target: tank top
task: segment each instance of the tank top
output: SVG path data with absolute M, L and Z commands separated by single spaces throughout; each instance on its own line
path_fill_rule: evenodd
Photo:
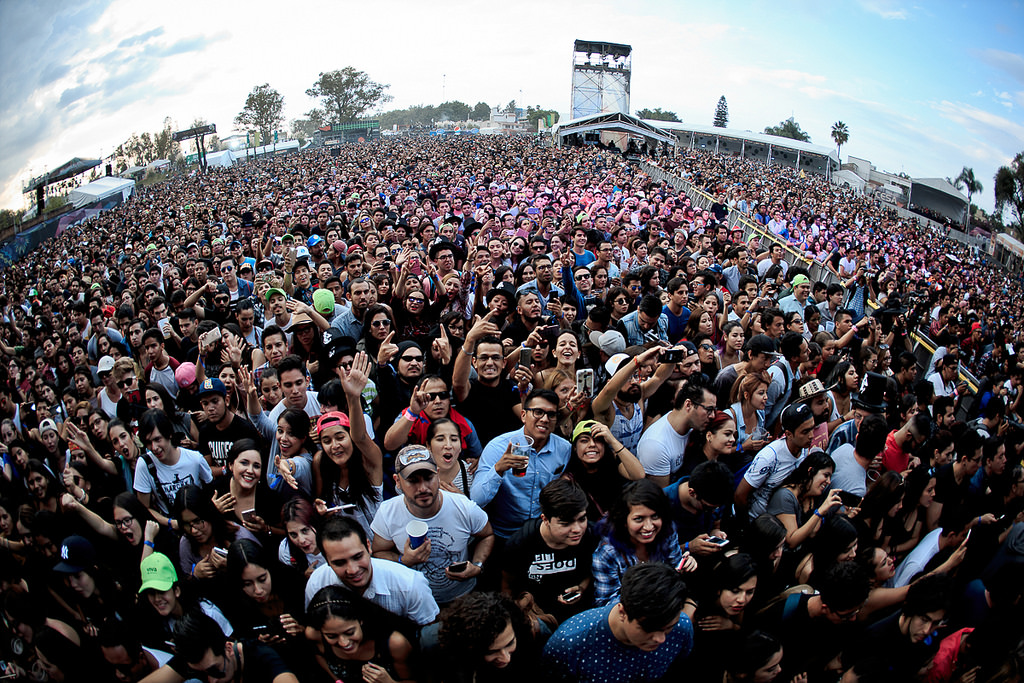
M 642 412 L 639 403 L 634 404 L 634 413 L 632 418 L 627 418 L 620 410 L 618 405 L 613 400 L 614 412 L 614 419 L 611 428 L 611 432 L 620 443 L 632 453 L 635 454 L 641 434 L 644 423 Z

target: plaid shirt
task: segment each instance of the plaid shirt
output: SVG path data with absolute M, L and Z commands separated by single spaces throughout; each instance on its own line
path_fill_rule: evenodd
M 638 558 L 632 549 L 619 547 L 606 537 L 594 552 L 591 570 L 594 579 L 595 597 L 595 606 L 604 606 L 618 599 L 622 577 L 628 568 L 638 563 Z M 671 533 L 665 536 L 659 547 L 651 549 L 650 562 L 665 562 L 675 567 L 679 565 L 683 557 L 674 523 L 667 520 L 663 520 L 672 525 Z

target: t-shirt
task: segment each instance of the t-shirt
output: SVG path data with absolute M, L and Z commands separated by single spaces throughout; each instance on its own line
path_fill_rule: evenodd
M 945 507 L 950 505 L 957 506 L 961 505 L 967 496 L 971 480 L 966 476 L 960 484 L 955 480 L 954 471 L 954 463 L 948 463 L 938 469 L 935 473 L 936 480 L 935 497 L 934 501 L 941 504 Z
M 437 603 L 447 603 L 472 590 L 476 583 L 475 578 L 463 581 L 453 580 L 446 575 L 445 569 L 455 563 L 471 559 L 468 548 L 475 534 L 480 533 L 488 524 L 487 515 L 478 505 L 465 496 L 443 492 L 441 507 L 437 514 L 429 518 L 414 517 L 406 505 L 405 497 L 400 495 L 383 502 L 380 506 L 371 524 L 374 535 L 390 539 L 401 554 L 409 537 L 405 526 L 411 521 L 418 520 L 428 524 L 428 537 L 431 543 L 431 552 L 427 561 L 410 567 L 425 576 Z
M 678 624 L 666 634 L 666 639 L 657 649 L 647 652 L 620 642 L 613 634 L 608 622 L 614 604 L 586 611 L 565 621 L 551 637 L 544 648 L 542 670 L 546 672 L 549 681 L 573 681 L 581 683 L 627 683 L 658 680 L 665 676 L 669 667 L 677 657 L 685 658 L 690 652 L 693 644 L 693 626 L 686 614 L 680 614 Z
M 470 381 L 470 389 L 466 399 L 457 405 L 457 410 L 472 423 L 476 430 L 481 444 L 485 446 L 496 436 L 516 429 L 521 422 L 513 411 L 513 407 L 521 401 L 517 388 L 508 380 L 503 378 L 496 387 L 489 387 L 476 380 Z
M 135 492 L 152 494 L 150 506 L 165 515 L 171 514 L 167 503 L 173 503 L 177 491 L 189 485 L 201 486 L 212 481 L 212 472 L 206 461 L 199 452 L 179 447 L 179 459 L 174 465 L 166 465 L 149 452 L 143 457 L 137 458 L 133 486 Z M 150 458 L 155 466 L 158 482 L 154 483 L 145 457 Z M 162 496 L 156 489 L 157 484 L 164 494 Z
M 513 595 L 517 595 L 522 591 L 529 591 L 543 611 L 554 614 L 567 608 L 556 600 L 565 590 L 590 577 L 592 555 L 598 544 L 598 538 L 589 527 L 578 545 L 555 550 L 549 547 L 540 533 L 541 519 L 528 520 L 522 528 L 510 537 L 503 552 L 503 570 L 509 575 Z
M 862 497 L 866 494 L 867 486 L 867 471 L 857 461 L 855 455 L 855 448 L 853 444 L 845 443 L 834 450 L 831 454 L 835 467 L 831 482 L 831 486 L 846 493 Z
M 660 418 L 641 436 L 637 450 L 637 455 L 647 474 L 653 476 L 670 476 L 681 468 L 690 432 L 680 435 L 669 422 L 669 413 Z
M 788 448 L 787 441 L 784 437 L 764 447 L 754 456 L 743 478 L 753 489 L 749 498 L 749 515 L 752 520 L 766 511 L 768 502 L 776 489 L 806 456 L 806 449 L 794 456 Z
M 242 439 L 253 439 L 263 447 L 266 443 L 257 430 L 248 421 L 235 414 L 226 430 L 220 430 L 208 421 L 202 423 L 199 429 L 198 449 L 200 453 L 211 455 L 214 465 L 219 467 L 226 465 L 228 454 L 234 443 Z
M 686 326 L 692 314 L 689 308 L 685 307 L 681 307 L 681 312 L 677 317 L 670 309 L 668 305 L 664 305 L 662 313 L 667 317 L 668 323 L 668 340 L 674 344 L 684 338 Z

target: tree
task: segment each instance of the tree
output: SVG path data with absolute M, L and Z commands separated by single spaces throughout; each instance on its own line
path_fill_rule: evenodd
M 473 108 L 471 116 L 473 120 L 489 120 L 491 108 L 487 103 L 480 101 Z
M 291 136 L 299 141 L 300 145 L 305 144 L 306 141 L 313 138 L 319 128 L 319 122 L 315 121 L 309 118 L 303 119 L 296 119 L 292 121 L 290 126 Z
M 725 128 L 727 125 L 729 116 L 728 113 L 728 107 L 726 99 L 723 94 L 718 101 L 715 111 L 713 125 L 715 127 Z
M 837 145 L 837 156 L 840 154 L 842 145 L 846 143 L 849 139 L 849 131 L 847 125 L 840 120 L 833 125 L 831 132 L 831 136 Z
M 25 212 L 24 210 L 20 209 L 17 210 L 3 209 L 0 212 L 0 231 L 4 231 L 20 222 Z
M 167 159 L 173 162 L 178 160 L 181 157 L 180 144 L 173 140 L 173 123 L 170 117 L 164 118 L 164 124 L 162 129 L 154 135 L 153 139 L 155 158 L 162 159 Z
M 965 166 L 953 182 L 954 187 L 966 191 L 968 196 L 968 212 L 967 219 L 965 223 L 965 229 L 969 230 L 970 224 L 971 208 L 971 199 L 974 194 L 982 191 L 983 187 L 980 181 L 976 179 L 973 169 Z
M 527 119 L 531 128 L 537 129 L 539 121 L 543 121 L 546 128 L 550 127 L 559 120 L 559 113 L 555 110 L 551 110 L 541 109 L 539 105 L 537 107 L 527 107 Z
M 341 123 L 355 120 L 368 110 L 378 105 L 390 102 L 393 98 L 384 91 L 391 86 L 372 81 L 366 73 L 349 66 L 344 69 L 320 73 L 316 82 L 305 92 L 308 96 L 321 99 L 326 119 L 332 123 Z
M 272 140 L 272 133 L 278 129 L 283 122 L 284 97 L 268 84 L 268 82 L 254 87 L 247 97 L 243 109 L 234 119 L 235 124 L 247 130 L 258 130 L 264 140 Z
M 996 215 L 1002 215 L 1007 208 L 1013 220 L 1009 227 L 1013 228 L 1020 236 L 1024 236 L 1024 151 L 1017 153 L 1009 166 L 1003 166 L 998 169 L 994 178 L 995 205 Z
M 461 122 L 469 120 L 472 109 L 465 103 L 458 101 L 448 101 L 437 106 L 437 113 L 436 120 L 445 120 L 457 122 Z
M 764 134 L 774 135 L 807 142 L 810 142 L 811 138 L 806 132 L 802 131 L 799 124 L 795 121 L 793 117 L 781 122 L 778 126 L 769 126 L 764 129 Z
M 513 99 L 506 105 L 503 111 L 506 113 L 514 113 L 517 107 L 516 101 L 517 100 Z
M 636 112 L 636 117 L 643 119 L 656 120 L 674 122 L 681 122 L 676 113 L 671 111 L 664 111 L 660 108 L 650 109 L 645 108 Z

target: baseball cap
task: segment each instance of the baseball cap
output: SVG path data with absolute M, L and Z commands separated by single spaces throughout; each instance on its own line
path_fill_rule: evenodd
M 335 303 L 334 295 L 331 291 L 324 289 L 318 289 L 313 294 L 313 308 L 319 313 L 326 316 L 333 314 Z
M 786 431 L 794 431 L 807 421 L 813 419 L 813 414 L 810 406 L 805 403 L 794 403 L 787 407 L 783 412 L 781 418 L 781 424 Z
M 317 433 L 320 434 L 325 429 L 329 427 L 336 426 L 350 427 L 350 421 L 348 416 L 344 413 L 336 411 L 325 413 L 318 419 L 316 425 Z
M 100 374 L 112 371 L 114 367 L 115 363 L 114 359 L 110 356 L 103 356 L 99 361 L 97 367 L 97 372 Z
M 318 235 L 313 235 L 308 238 L 307 243 L 307 247 L 311 248 L 316 245 L 321 243 L 324 241 L 322 237 Z
M 269 302 L 272 296 L 276 294 L 279 294 L 287 298 L 287 293 L 283 289 L 277 288 L 269 288 L 265 294 L 265 299 Z
M 138 592 L 141 593 L 147 590 L 166 591 L 171 589 L 178 579 L 176 571 L 172 561 L 164 553 L 154 552 L 141 561 L 140 568 L 142 581 Z
M 504 296 L 508 303 L 509 307 L 515 306 L 515 293 L 513 288 L 508 282 L 502 282 L 492 287 L 488 293 L 488 304 L 496 296 Z
M 41 421 L 39 425 L 39 433 L 41 434 L 48 431 L 58 431 L 55 421 L 52 419 L 48 418 Z
M 296 249 L 296 259 L 297 261 L 305 259 L 308 259 L 309 255 L 310 255 L 307 247 L 301 246 Z
M 198 397 L 214 393 L 226 396 L 227 392 L 223 381 L 218 378 L 207 378 L 201 385 L 198 393 Z
M 593 420 L 585 420 L 578 423 L 572 432 L 571 441 L 574 442 L 581 436 L 586 433 L 589 434 L 592 428 L 598 423 Z
M 632 357 L 628 354 L 620 352 L 612 355 L 605 364 L 605 368 L 609 376 L 613 376 L 618 370 L 623 361 L 629 360 Z
M 60 550 L 61 562 L 54 566 L 54 571 L 67 574 L 75 574 L 95 565 L 96 557 L 95 549 L 89 540 L 79 535 L 72 535 L 63 540 Z
M 794 288 L 802 284 L 810 284 L 810 279 L 806 276 L 802 274 L 798 274 L 793 278 L 792 283 Z
M 980 330 L 982 326 L 980 322 L 974 322 L 971 326 L 970 328 L 971 332 L 975 331 Z
M 626 347 L 625 339 L 620 332 L 613 330 L 609 330 L 604 332 L 592 331 L 589 336 L 590 341 L 602 351 L 610 356 L 622 353 Z
M 429 450 L 423 446 L 419 445 L 410 445 L 402 448 L 396 457 L 396 472 L 401 475 L 403 479 L 407 479 L 418 471 L 428 471 L 433 473 L 437 473 L 437 466 L 432 457 Z
M 345 251 L 345 243 L 341 239 L 333 241 L 333 247 L 336 253 L 341 253 Z
M 776 352 L 776 347 L 774 341 L 766 335 L 760 334 L 754 336 L 745 344 L 745 350 L 748 354 L 753 353 L 763 354 Z
M 175 379 L 179 387 L 183 388 L 191 385 L 196 381 L 197 375 L 197 369 L 195 363 L 187 362 L 179 365 L 174 372 Z

